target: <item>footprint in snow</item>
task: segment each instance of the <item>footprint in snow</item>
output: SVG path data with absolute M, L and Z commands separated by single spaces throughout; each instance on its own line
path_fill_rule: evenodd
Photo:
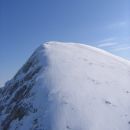
M 72 129 L 68 126 L 65 127 L 70 130 Z

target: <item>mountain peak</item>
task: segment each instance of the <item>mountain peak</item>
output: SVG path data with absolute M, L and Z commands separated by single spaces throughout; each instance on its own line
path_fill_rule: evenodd
M 129 103 L 130 96 L 129 94 L 130 90 L 129 86 L 130 82 L 129 78 L 130 74 L 129 70 L 130 66 L 129 62 L 104 51 L 90 46 L 77 43 L 67 43 L 51 41 L 52 42 L 47 42 L 38 47 L 29 59 L 18 72 L 11 81 L 6 84 L 5 87 L 0 90 L 0 129 L 3 130 L 111 130 L 116 130 L 114 129 L 123 130 L 129 130 L 129 120 L 130 116 L 129 107 L 130 107 Z

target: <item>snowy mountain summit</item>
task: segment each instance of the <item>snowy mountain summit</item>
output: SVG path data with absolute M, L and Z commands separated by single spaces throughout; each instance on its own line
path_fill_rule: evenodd
M 49 42 L 40 46 L 32 55 L 29 59 L 13 78 L 13 79 L 6 83 L 4 87 L 0 89 L 0 130 L 130 130 L 130 62 L 121 58 L 114 56 L 111 54 L 102 50 L 82 44 L 74 43 Z

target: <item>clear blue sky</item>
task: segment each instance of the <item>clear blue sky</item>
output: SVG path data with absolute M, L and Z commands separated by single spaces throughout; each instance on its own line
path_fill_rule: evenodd
M 120 56 L 130 59 L 130 0 L 0 0 L 0 85 L 3 85 L 4 82 L 12 77 L 16 72 L 23 64 L 30 55 L 42 42 L 54 40 L 56 41 L 75 42 L 79 42 L 89 44 L 109 51 Z

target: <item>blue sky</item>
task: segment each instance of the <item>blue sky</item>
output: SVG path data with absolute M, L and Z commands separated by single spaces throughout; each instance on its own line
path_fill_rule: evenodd
M 56 41 L 75 42 L 79 42 L 92 45 L 101 48 L 128 59 L 130 59 L 130 0 L 0 0 L 0 62 L 0 85 L 3 85 L 4 82 L 12 77 L 23 64 L 34 50 L 42 43 L 46 41 Z

